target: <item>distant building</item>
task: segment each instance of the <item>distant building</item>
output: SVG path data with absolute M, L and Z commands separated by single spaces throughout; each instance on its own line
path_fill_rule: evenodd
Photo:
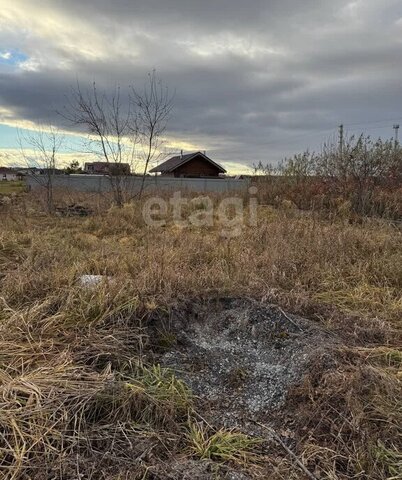
M 182 177 L 191 177 L 195 178 L 204 177 L 220 177 L 218 176 L 227 172 L 224 168 L 201 152 L 196 152 L 194 153 L 175 156 L 171 158 L 150 170 L 150 173 L 160 173 L 165 176 Z
M 14 170 L 16 170 L 20 176 L 28 175 L 32 175 L 39 174 L 40 169 L 36 167 L 18 167 Z
M 20 177 L 18 174 L 18 172 L 10 168 L 4 167 L 0 167 L 0 181 L 15 181 L 19 179 Z
M 88 174 L 109 175 L 130 175 L 130 165 L 127 163 L 121 163 L 99 162 L 86 162 L 84 166 L 84 172 Z
M 30 167 L 19 167 L 13 170 L 18 174 L 18 175 L 22 177 L 26 175 L 62 175 L 64 174 L 64 170 L 56 168 L 50 168 Z
M 66 172 L 62 169 L 54 168 L 39 168 L 38 173 L 39 171 L 39 175 L 48 175 L 46 176 L 53 175 L 64 175 L 65 173 Z

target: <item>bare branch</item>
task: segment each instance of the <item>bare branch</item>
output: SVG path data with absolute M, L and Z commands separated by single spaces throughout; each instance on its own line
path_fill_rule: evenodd
M 53 188 L 53 180 L 56 172 L 57 160 L 57 156 L 61 149 L 65 140 L 64 135 L 60 134 L 59 130 L 52 126 L 43 126 L 39 125 L 36 131 L 17 131 L 19 147 L 22 155 L 28 167 L 36 167 L 39 171 L 39 175 L 35 174 L 33 178 L 46 190 L 47 206 L 49 213 L 54 213 Z
M 155 70 L 148 75 L 148 82 L 144 87 L 142 93 L 132 87 L 131 105 L 132 104 L 136 113 L 136 130 L 139 138 L 144 168 L 139 197 L 141 198 L 143 192 L 145 179 L 150 163 L 158 159 L 161 154 L 161 149 L 163 142 L 163 133 L 165 132 L 168 120 L 173 107 L 173 101 L 174 95 L 170 95 L 169 90 L 156 75 Z

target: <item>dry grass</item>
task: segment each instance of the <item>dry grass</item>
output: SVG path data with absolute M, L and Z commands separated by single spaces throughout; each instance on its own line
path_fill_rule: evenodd
M 39 214 L 35 202 L 27 196 L 16 210 L 8 210 L 2 221 L 0 237 L 0 468 L 6 479 L 35 478 L 77 478 L 82 473 L 90 478 L 95 464 L 98 478 L 143 478 L 155 465 L 194 449 L 194 440 L 183 434 L 195 407 L 190 391 L 169 371 L 157 366 L 143 365 L 143 352 L 148 348 L 147 317 L 155 310 L 167 311 L 183 299 L 214 295 L 247 295 L 280 303 L 286 309 L 307 315 L 343 336 L 346 344 L 329 363 L 322 359 L 290 398 L 289 409 L 296 412 L 297 452 L 305 463 L 330 478 L 399 478 L 401 437 L 400 372 L 402 355 L 400 348 L 400 321 L 402 310 L 402 236 L 400 230 L 379 220 L 352 224 L 342 219 L 328 221 L 290 209 L 259 208 L 259 227 L 245 228 L 241 236 L 223 239 L 217 227 L 181 229 L 173 225 L 154 229 L 144 226 L 138 205 L 104 211 L 101 204 L 92 205 L 98 213 L 88 218 L 52 218 Z M 82 289 L 77 281 L 81 274 L 104 274 L 111 279 L 96 289 Z M 205 445 L 229 438 L 230 431 L 204 434 L 202 456 L 213 457 Z M 227 460 L 244 457 L 233 449 Z M 230 448 L 244 437 L 230 437 Z
M 295 388 L 291 394 L 289 402 L 295 409 L 294 413 L 303 426 L 296 441 L 304 445 L 302 457 L 306 465 L 325 474 L 325 478 L 383 478 L 392 479 L 395 475 L 395 462 L 391 459 L 398 456 L 401 443 L 401 427 L 402 417 L 401 391 L 397 376 L 398 368 L 385 367 L 384 363 L 367 361 L 367 353 L 345 347 L 338 350 L 331 359 L 320 357 L 316 358 L 310 375 L 306 376 L 304 383 Z M 388 451 L 388 457 L 379 453 Z

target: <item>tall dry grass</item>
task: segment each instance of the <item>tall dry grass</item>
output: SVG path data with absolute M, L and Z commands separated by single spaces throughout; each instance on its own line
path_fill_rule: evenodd
M 10 210 L 1 218 L 0 249 L 0 468 L 6 478 L 112 478 L 146 478 L 147 472 L 168 470 L 168 460 L 192 450 L 188 443 L 188 417 L 194 414 L 194 401 L 184 385 L 176 379 L 174 373 L 143 363 L 143 354 L 148 348 L 147 318 L 156 310 L 167 312 L 185 298 L 201 299 L 206 296 L 249 296 L 279 303 L 289 310 L 307 315 L 344 338 L 345 347 L 328 366 L 317 368 L 290 397 L 289 409 L 297 414 L 298 453 L 312 469 L 316 468 L 329 478 L 397 478 L 400 461 L 397 451 L 401 441 L 398 375 L 400 368 L 400 321 L 402 310 L 402 238 L 400 230 L 385 222 L 371 219 L 355 225 L 343 219 L 327 220 L 295 210 L 260 207 L 258 227 L 245 227 L 240 237 L 223 238 L 219 226 L 208 228 L 180 228 L 170 223 L 165 228 L 150 228 L 144 225 L 138 203 L 118 209 L 95 205 L 96 215 L 86 218 L 55 218 L 39 215 L 35 203 L 28 198 L 26 204 Z M 98 289 L 83 289 L 78 281 L 81 274 L 101 274 L 109 278 Z M 275 474 L 279 478 L 299 478 L 286 462 Z

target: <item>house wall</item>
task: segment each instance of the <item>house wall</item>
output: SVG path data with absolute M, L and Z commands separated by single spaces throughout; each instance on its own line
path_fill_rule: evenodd
M 91 173 L 104 174 L 108 174 L 109 170 L 109 164 L 106 162 L 92 162 L 88 163 L 84 163 L 84 171 Z
M 198 156 L 180 166 L 174 170 L 174 177 L 188 176 L 199 177 L 207 176 L 216 177 L 219 175 L 220 171 L 219 169 L 210 163 L 205 160 L 200 156 Z
M 9 173 L 1 172 L 0 170 L 0 181 L 16 181 L 18 178 L 16 174 L 14 173 Z

